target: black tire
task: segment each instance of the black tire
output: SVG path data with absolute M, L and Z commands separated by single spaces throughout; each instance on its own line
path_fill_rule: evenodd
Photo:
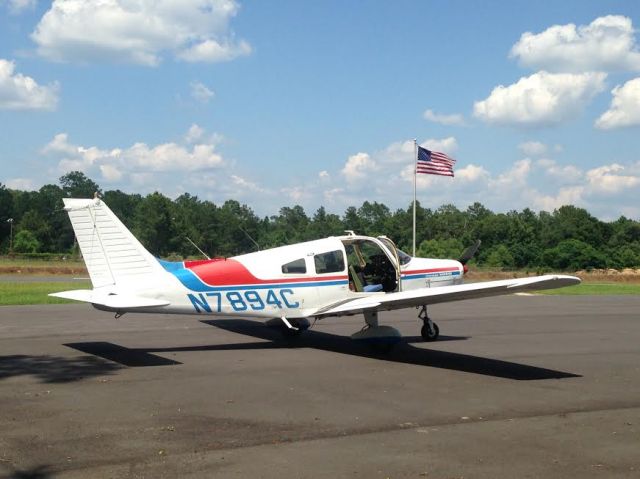
M 421 329 L 421 335 L 425 341 L 430 342 L 437 340 L 439 336 L 439 328 L 437 324 L 433 322 L 433 332 L 429 327 L 425 321 Z

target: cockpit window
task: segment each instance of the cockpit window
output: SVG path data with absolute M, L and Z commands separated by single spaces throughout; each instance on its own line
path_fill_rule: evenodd
M 340 250 L 339 250 L 318 254 L 314 256 L 315 269 L 317 274 L 331 273 L 338 272 L 343 272 L 345 269 L 344 253 Z
M 282 265 L 282 273 L 287 274 L 306 274 L 306 264 L 304 258 L 301 258 Z
M 406 253 L 399 249 L 397 250 L 399 259 L 401 265 L 405 265 L 409 263 L 410 262 L 412 258 Z

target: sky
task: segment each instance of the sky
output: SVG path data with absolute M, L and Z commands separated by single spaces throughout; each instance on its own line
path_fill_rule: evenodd
M 456 158 L 455 178 L 419 174 L 416 195 L 423 206 L 433 208 L 449 203 L 463 209 L 477 201 L 498 212 L 528 208 L 551 211 L 565 204 L 574 204 L 605 220 L 640 217 L 640 2 L 633 0 L 496 1 L 446 0 L 353 1 L 117 0 L 0 0 L 0 182 L 11 189 L 36 190 L 72 170 L 82 171 L 106 190 L 114 189 L 146 195 L 156 190 L 174 199 L 185 192 L 219 204 L 235 198 L 262 216 L 276 214 L 281 207 L 301 204 L 310 215 L 321 206 L 336 214 L 367 201 L 381 202 L 393 209 L 409 207 L 413 196 L 414 139 L 423 146 Z

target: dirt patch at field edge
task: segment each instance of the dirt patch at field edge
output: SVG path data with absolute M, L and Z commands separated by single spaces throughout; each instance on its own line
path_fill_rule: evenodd
M 0 266 L 0 274 L 3 275 L 82 275 L 88 275 L 86 268 L 81 266 L 70 266 L 53 263 L 52 264 L 32 266 L 4 265 Z

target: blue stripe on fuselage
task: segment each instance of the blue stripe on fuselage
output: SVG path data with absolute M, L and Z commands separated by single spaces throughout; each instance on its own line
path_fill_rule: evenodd
M 441 272 L 429 273 L 413 274 L 403 275 L 402 278 L 404 280 L 423 279 L 428 278 L 442 277 L 451 276 L 460 276 L 460 271 L 454 271 L 452 272 Z

